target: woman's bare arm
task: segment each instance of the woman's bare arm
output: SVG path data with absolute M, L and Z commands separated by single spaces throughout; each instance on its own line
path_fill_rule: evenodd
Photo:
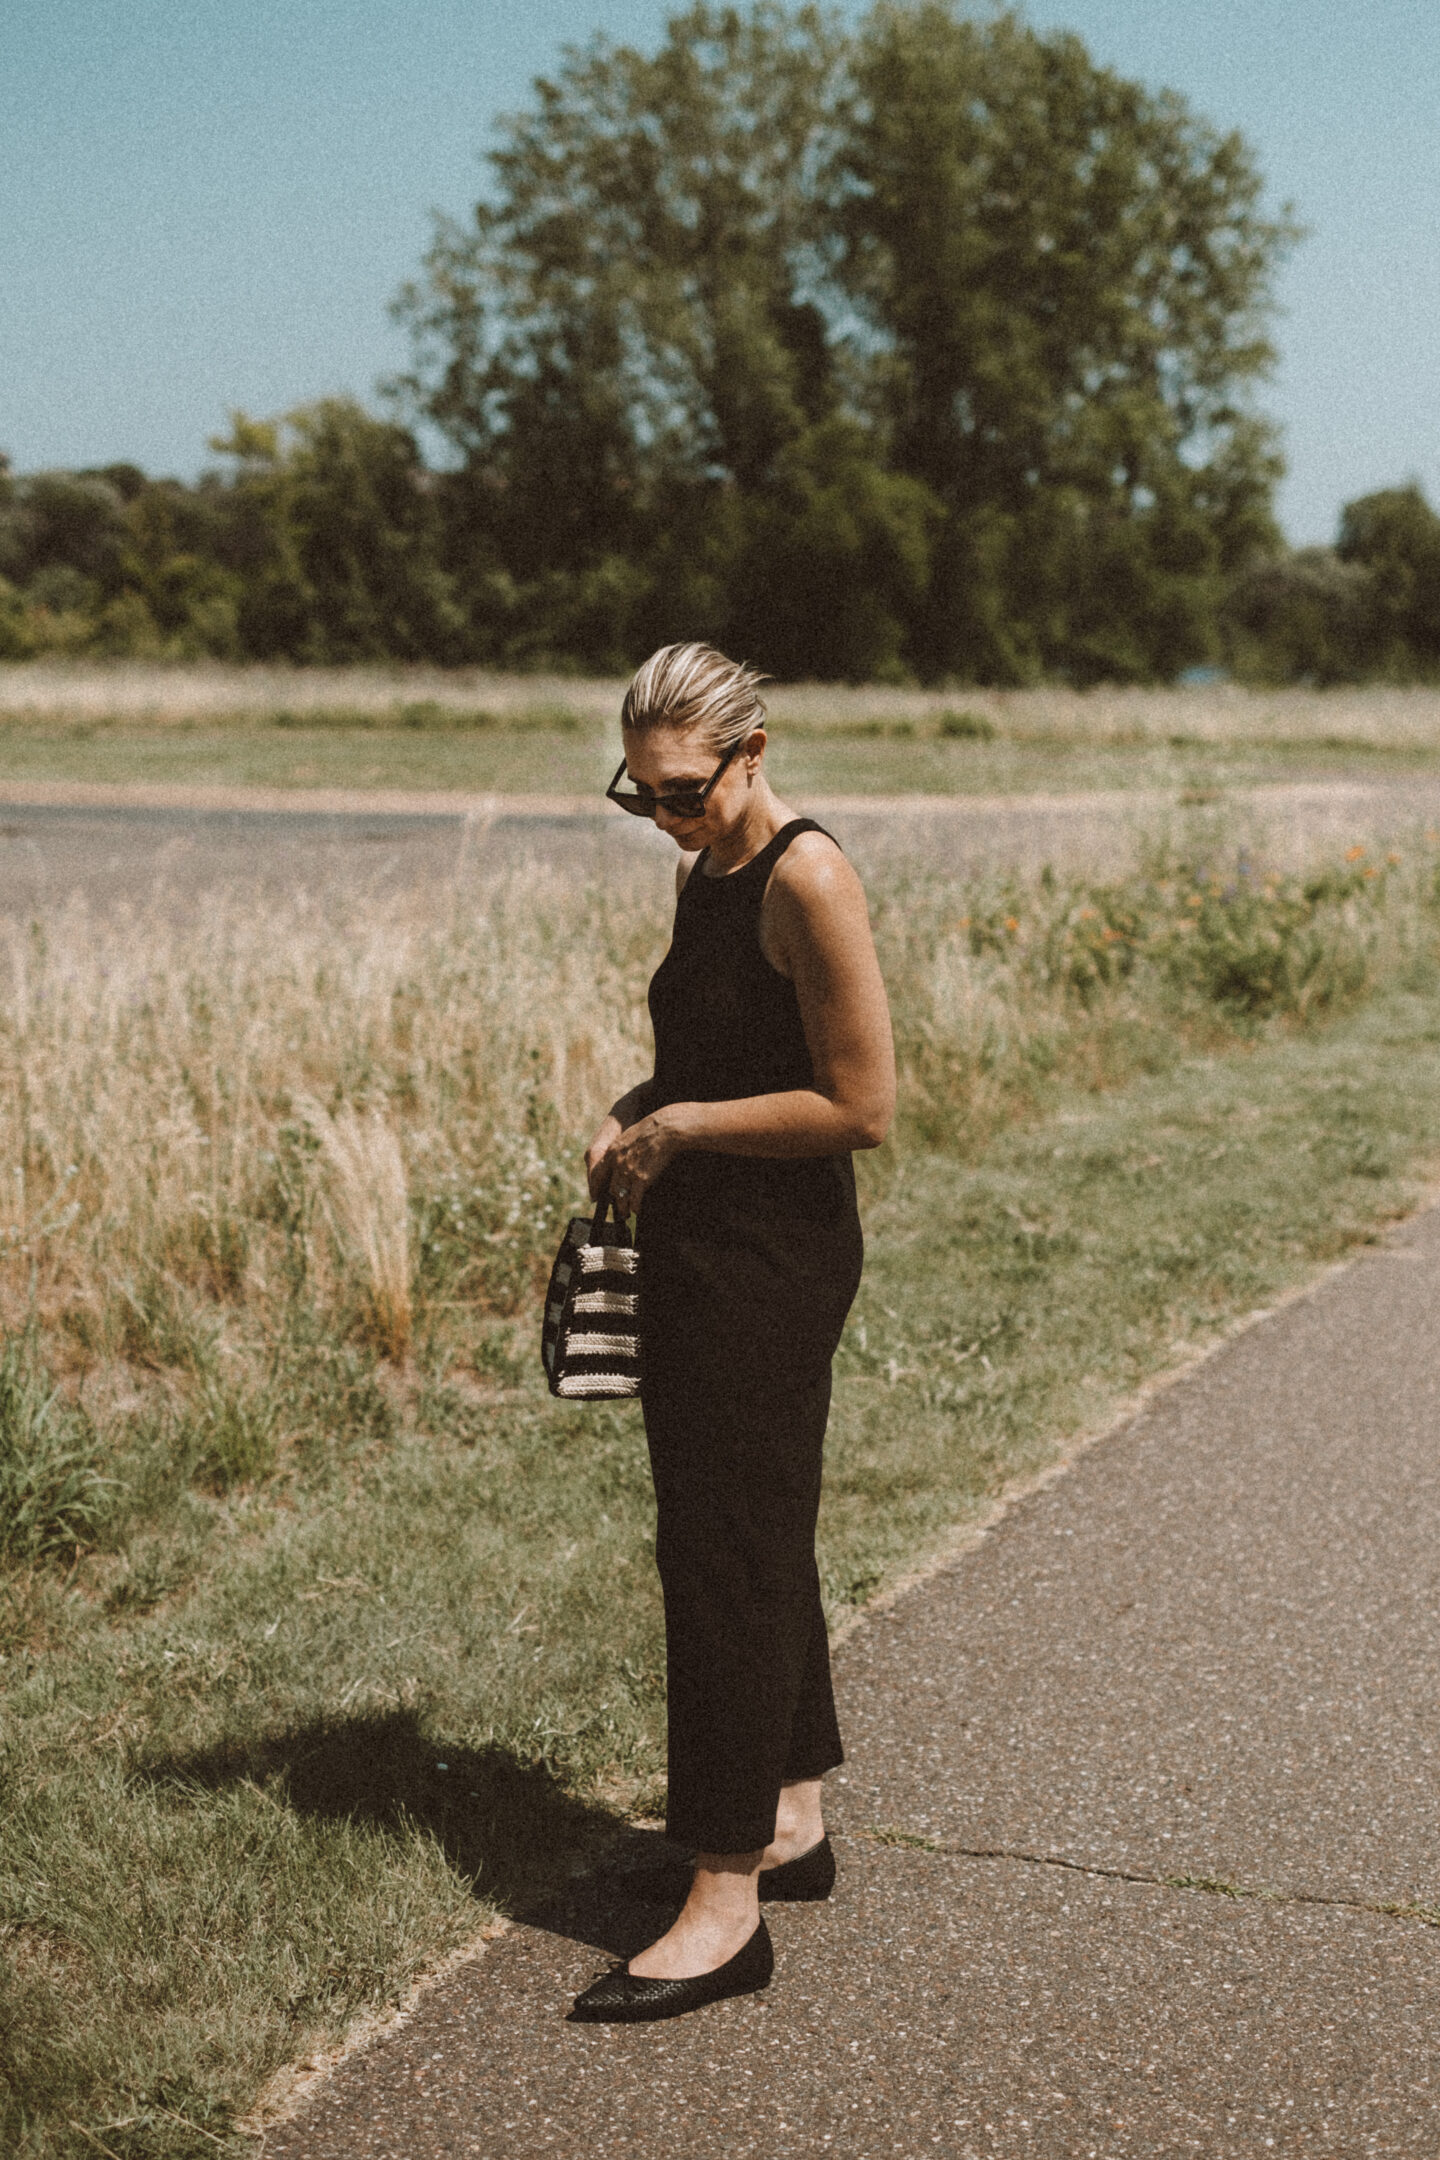
M 597 1200 L 607 1188 L 611 1174 L 608 1158 L 624 1132 L 646 1117 L 654 1089 L 653 1077 L 635 1084 L 615 1102 L 597 1130 L 586 1152 L 587 1183 L 591 1198 Z
M 587 1182 L 592 1199 L 598 1199 L 608 1186 L 611 1172 L 607 1157 L 625 1130 L 643 1120 L 648 1113 L 654 1092 L 654 1076 L 633 1086 L 613 1104 L 591 1142 L 586 1154 Z M 676 865 L 676 891 L 677 899 L 697 859 L 692 856 L 680 855 Z

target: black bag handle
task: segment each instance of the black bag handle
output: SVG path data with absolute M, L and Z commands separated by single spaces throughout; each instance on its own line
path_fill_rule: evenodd
M 607 1187 L 597 1202 L 590 1226 L 588 1242 L 598 1244 L 605 1242 L 602 1235 L 608 1213 L 613 1213 L 614 1224 L 619 1234 L 618 1242 L 625 1247 L 633 1247 L 633 1239 L 626 1218 L 622 1215 L 618 1206 L 614 1203 Z

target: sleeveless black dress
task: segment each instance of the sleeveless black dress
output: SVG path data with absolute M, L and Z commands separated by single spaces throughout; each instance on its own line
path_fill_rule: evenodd
M 779 1160 L 696 1152 L 676 1157 L 646 1196 L 640 1212 L 643 1406 L 657 1498 L 657 1549 L 668 1631 L 669 1835 L 702 1851 L 745 1852 L 769 1844 L 781 1782 L 818 1776 L 842 1760 L 814 1548 L 832 1357 L 861 1275 L 862 1245 L 851 1156 Z M 710 878 L 702 855 L 678 898 L 672 946 L 649 987 L 656 1048 L 653 1108 L 680 1101 L 719 1101 L 812 1087 L 815 1078 L 793 985 L 768 963 L 759 944 L 761 905 L 773 866 L 799 833 L 823 828 L 797 818 L 738 872 Z

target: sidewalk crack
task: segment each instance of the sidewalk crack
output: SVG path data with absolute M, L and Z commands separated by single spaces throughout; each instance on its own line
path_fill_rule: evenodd
M 1244 1901 L 1353 1910 L 1440 1928 L 1440 1906 L 1401 1900 L 1381 1901 L 1354 1895 L 1282 1890 L 1266 1886 L 1243 1884 L 1223 1878 L 1190 1873 L 1167 1875 L 1143 1869 L 1109 1866 L 1025 1849 L 1000 1846 L 974 1847 L 889 1825 L 871 1825 L 854 1834 L 858 1841 L 938 1855 L 988 1861 L 1000 1860 L 1074 1873 L 1097 1879 L 1202 1893 Z

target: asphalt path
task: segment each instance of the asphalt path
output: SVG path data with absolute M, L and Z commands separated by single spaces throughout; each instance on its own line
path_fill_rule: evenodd
M 361 900 L 390 892 L 452 886 L 457 877 L 538 863 L 566 876 L 601 874 L 609 864 L 648 854 L 669 859 L 670 844 L 645 824 L 581 798 L 420 796 L 169 788 L 47 787 L 0 782 L 0 913 L 44 913 L 81 895 L 95 908 L 160 900 L 182 905 L 214 889 L 321 892 Z M 1292 864 L 1358 840 L 1374 841 L 1440 818 L 1440 782 L 1423 778 L 1383 783 L 1337 781 L 1238 791 L 1218 802 L 1143 791 L 1007 797 L 810 797 L 798 804 L 829 826 L 865 872 L 919 864 L 955 876 L 1010 870 L 1118 871 L 1134 860 L 1141 837 L 1220 808 L 1274 860 Z
M 616 2159 L 912 2160 L 934 2151 L 961 2160 L 1262 2160 L 1273 2155 L 1430 2155 L 1440 2151 L 1440 1293 L 1440 1211 L 1432 1211 L 1242 1334 L 997 1522 L 948 1568 L 865 1622 L 840 1650 L 836 1672 L 850 1759 L 828 1788 L 842 1877 L 828 1907 L 771 1908 L 778 1972 L 769 1993 L 652 2028 L 573 2027 L 564 2020 L 571 1992 L 657 1931 L 623 1869 L 590 1878 L 438 1984 L 406 2023 L 346 2063 L 267 2138 L 269 2160 Z
M 530 860 L 594 871 L 633 841 L 608 820 L 557 815 L 483 816 L 379 810 L 211 809 L 134 804 L 94 807 L 0 803 L 0 913 L 44 913 L 82 896 L 94 908 L 155 902 L 187 905 L 199 895 L 223 890 L 281 895 L 304 891 L 362 903 L 394 892 L 446 888 L 468 873 L 505 870 Z

